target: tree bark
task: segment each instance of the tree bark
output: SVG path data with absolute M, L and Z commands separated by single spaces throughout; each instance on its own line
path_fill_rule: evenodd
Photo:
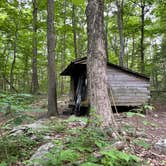
M 15 32 L 15 37 L 13 45 L 13 51 L 14 49 L 13 55 L 13 59 L 11 68 L 10 73 L 10 92 L 14 92 L 13 91 L 14 84 L 13 86 L 14 82 L 14 71 L 16 59 L 17 49 L 17 45 L 18 31 L 18 26 L 16 22 L 15 25 L 15 29 L 16 27 Z
M 135 47 L 135 37 L 133 33 L 132 38 L 132 48 L 131 59 L 131 63 L 130 67 L 132 70 L 134 65 L 134 61 Z
M 75 6 L 73 3 L 72 8 L 72 24 L 73 32 L 73 36 L 74 48 L 75 58 L 78 58 L 77 45 L 77 39 L 76 26 L 75 13 Z
M 65 61 L 66 47 L 66 28 L 63 33 L 63 48 L 61 56 L 61 71 L 63 71 L 65 67 Z M 63 15 L 64 13 L 64 18 L 63 22 L 64 28 L 66 25 L 66 0 L 64 0 L 64 11 Z M 61 95 L 65 94 L 64 93 L 64 77 L 61 77 Z
M 3 76 L 3 91 L 6 91 L 7 89 L 7 84 L 5 83 L 7 83 L 4 77 L 5 75 L 7 78 L 7 66 L 9 59 L 9 54 L 4 54 L 5 56 L 4 63 Z M 7 43 L 7 47 L 8 49 L 8 45 Z
M 56 74 L 55 57 L 55 41 L 54 24 L 54 0 L 47 0 L 47 35 L 47 42 L 48 60 L 48 111 L 47 115 L 49 116 L 53 116 L 58 115 L 57 104 L 57 98 L 56 81 Z
M 116 56 L 119 56 L 118 51 L 118 47 L 117 42 L 118 44 L 117 35 L 115 33 L 114 36 L 113 35 L 111 42 L 110 40 L 110 44 Z
M 145 1 L 143 0 L 141 0 L 141 39 L 140 43 L 141 47 L 140 49 L 141 53 L 141 72 L 143 73 L 145 70 L 144 53 L 144 33 L 145 19 Z
M 2 91 L 4 91 L 5 83 L 5 81 L 3 75 L 7 74 L 5 72 L 6 65 L 5 67 L 5 61 L 6 51 L 8 47 L 8 42 L 4 47 L 4 49 L 0 57 L 1 61 L 0 62 L 0 80 L 1 78 L 0 86 Z
M 23 91 L 25 92 L 29 92 L 32 90 L 27 87 L 31 87 L 29 84 L 29 74 L 28 76 L 29 66 L 28 67 L 29 56 L 27 55 L 25 55 L 25 58 L 23 64 L 24 62 L 24 68 L 23 77 L 23 81 L 22 79 L 23 83 Z
M 89 100 L 91 109 L 90 111 L 94 110 L 96 115 L 98 115 L 100 119 L 99 119 L 101 127 L 107 127 L 113 124 L 113 116 L 111 107 L 111 103 L 109 99 L 108 88 L 107 84 L 106 65 L 107 64 L 106 59 L 105 43 L 104 38 L 105 40 L 104 33 L 103 12 L 104 6 L 104 0 L 88 0 L 88 4 L 86 10 L 87 22 L 88 44 L 88 51 L 87 68 L 87 72 Z M 91 119 L 95 118 L 94 117 L 91 113 L 90 118 Z
M 105 47 L 106 53 L 107 61 L 109 61 L 108 48 L 108 26 L 109 20 L 108 22 L 109 9 L 108 10 L 106 6 L 106 11 L 107 15 L 106 16 L 107 18 L 105 22 Z
M 37 0 L 33 0 L 33 39 L 32 44 L 33 44 L 32 48 L 33 46 L 32 51 L 33 55 L 32 62 L 32 93 L 35 94 L 38 92 L 39 85 L 38 83 L 38 79 L 37 64 L 37 9 L 38 11 L 37 6 Z
M 119 60 L 119 65 L 122 66 L 123 66 L 124 50 L 124 44 L 125 46 L 124 39 L 124 35 L 123 20 L 123 0 L 116 0 L 117 12 L 117 21 L 119 34 L 120 44 Z

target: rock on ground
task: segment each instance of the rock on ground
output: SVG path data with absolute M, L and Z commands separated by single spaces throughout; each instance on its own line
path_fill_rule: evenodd
M 38 148 L 38 149 L 33 155 L 30 159 L 29 162 L 30 163 L 29 166 L 31 165 L 36 166 L 41 166 L 41 163 L 38 163 L 40 162 L 36 160 L 40 159 L 38 160 L 42 159 L 47 160 L 47 157 L 45 156 L 49 151 L 50 149 L 54 147 L 54 144 L 52 143 L 47 143 L 43 145 Z
M 155 148 L 159 150 L 162 154 L 166 154 L 166 139 L 161 139 L 155 144 Z
M 41 120 L 39 120 L 31 124 L 22 125 L 15 127 L 11 130 L 9 134 L 12 136 L 21 135 L 25 133 L 30 129 L 37 130 L 39 131 L 41 128 L 41 130 L 46 127 L 42 124 L 44 122 Z

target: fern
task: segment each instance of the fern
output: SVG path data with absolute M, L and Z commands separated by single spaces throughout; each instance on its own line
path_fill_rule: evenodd
M 140 164 L 140 160 L 137 156 L 129 154 L 113 149 L 114 150 L 107 151 L 103 151 L 100 153 L 104 155 L 104 156 L 102 160 L 102 164 L 104 164 L 106 166 L 132 166 L 130 165 L 135 166 L 139 166 Z

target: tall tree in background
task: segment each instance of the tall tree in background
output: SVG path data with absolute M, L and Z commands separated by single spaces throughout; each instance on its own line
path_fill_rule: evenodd
M 145 70 L 145 64 L 144 49 L 145 51 L 144 46 L 144 34 L 145 20 L 145 0 L 142 0 L 140 1 L 141 5 L 140 3 L 141 11 L 141 39 L 140 43 L 141 57 L 141 72 L 143 73 Z
M 33 94 L 37 93 L 39 85 L 38 86 L 38 81 L 37 66 L 37 9 L 38 11 L 37 6 L 37 0 L 33 0 L 32 3 L 33 1 L 33 32 L 32 51 L 33 55 L 32 60 L 32 93 L 35 93 Z
M 88 44 L 88 56 L 87 63 L 88 85 L 89 101 L 91 105 L 91 107 L 100 118 L 101 126 L 107 126 L 107 127 L 111 124 L 113 124 L 113 116 L 107 87 L 106 68 L 107 61 L 105 47 L 105 42 L 103 17 L 104 7 L 104 0 L 88 0 L 88 3 L 86 11 L 87 21 Z M 89 118 L 93 119 L 93 115 Z
M 140 25 L 141 23 L 140 28 L 141 35 L 140 42 L 140 49 L 141 65 L 141 72 L 144 73 L 145 71 L 145 36 L 146 16 L 147 12 L 150 11 L 151 6 L 152 8 L 153 0 L 137 0 L 139 1 L 135 0 L 137 1 L 132 1 L 133 3 L 137 5 L 140 9 L 141 14 L 140 15 Z
M 73 2 L 72 9 L 72 22 L 73 36 L 74 48 L 75 58 L 78 58 L 77 51 L 77 39 L 76 26 L 76 21 L 75 10 L 76 8 L 74 3 Z
M 117 21 L 118 29 L 120 44 L 119 59 L 119 65 L 122 66 L 123 66 L 124 50 L 125 45 L 124 38 L 123 18 L 123 6 L 124 0 L 116 0 L 117 14 Z
M 56 74 L 55 57 L 55 41 L 54 24 L 54 0 L 47 0 L 47 35 L 47 41 L 48 59 L 48 116 L 53 116 L 58 115 L 57 104 L 57 98 L 56 81 Z
M 65 67 L 65 62 L 66 48 L 66 12 L 67 2 L 68 1 L 64 0 L 63 15 L 64 19 L 63 17 L 64 21 L 63 19 L 63 27 L 64 25 L 63 32 L 63 40 L 62 38 L 63 42 L 62 45 L 64 46 L 62 46 L 61 61 L 61 71 L 63 71 Z M 64 93 L 64 79 L 62 76 L 61 81 L 61 95 L 65 94 Z
M 38 11 L 37 6 L 37 0 L 33 0 L 33 32 L 32 51 L 33 55 L 32 60 L 32 92 L 33 94 L 37 93 L 39 85 L 38 86 L 38 81 L 37 66 L 37 9 Z
M 13 46 L 13 59 L 10 72 L 10 90 L 12 93 L 14 88 L 12 87 L 14 87 L 13 82 L 14 84 L 14 70 L 16 61 L 17 51 L 17 47 L 18 33 L 18 25 L 16 21 L 14 19 L 15 27 L 14 37 Z

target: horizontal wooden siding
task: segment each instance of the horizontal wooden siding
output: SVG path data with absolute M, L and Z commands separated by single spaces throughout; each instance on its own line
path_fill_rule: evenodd
M 108 67 L 107 71 L 108 79 L 108 83 L 111 89 L 111 91 L 115 100 L 116 105 L 119 106 L 139 106 L 143 104 L 148 102 L 150 98 L 150 92 L 149 87 L 150 89 L 150 83 L 149 81 L 137 76 L 135 76 L 132 74 L 127 73 L 118 69 Z

